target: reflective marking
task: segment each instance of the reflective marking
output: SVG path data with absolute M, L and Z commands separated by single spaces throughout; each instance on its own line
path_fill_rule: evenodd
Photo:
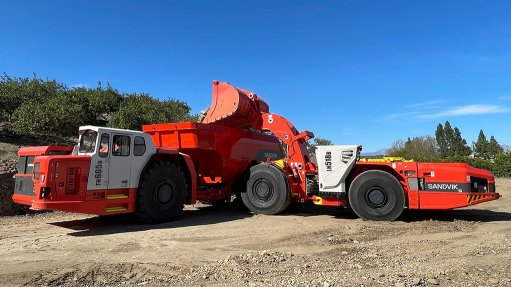
M 105 208 L 105 211 L 108 212 L 126 211 L 127 209 L 128 208 L 120 207 L 108 207 L 110 208 Z
M 107 195 L 107 199 L 124 199 L 128 198 L 128 195 L 122 194 L 109 194 L 111 195 Z

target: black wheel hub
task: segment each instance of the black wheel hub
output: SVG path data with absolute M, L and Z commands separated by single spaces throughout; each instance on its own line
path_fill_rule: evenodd
M 161 184 L 160 184 L 157 189 L 156 196 L 160 204 L 166 204 L 171 201 L 174 194 L 174 187 L 170 184 L 166 182 L 165 182 Z
M 268 201 L 273 195 L 273 189 L 269 183 L 264 180 L 260 180 L 255 183 L 255 184 L 253 188 L 253 193 L 257 199 L 258 199 L 262 201 Z
M 366 201 L 369 206 L 373 208 L 379 208 L 385 206 L 388 200 L 388 196 L 387 192 L 383 189 L 379 187 L 372 187 L 367 190 L 366 195 Z

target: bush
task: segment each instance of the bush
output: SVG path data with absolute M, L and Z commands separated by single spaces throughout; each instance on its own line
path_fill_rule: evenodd
M 13 130 L 20 134 L 27 134 L 43 136 L 68 136 L 77 135 L 78 127 L 86 123 L 87 115 L 84 102 L 82 98 L 73 94 L 60 94 L 43 103 L 27 102 L 17 109 L 13 115 L 14 121 Z
M 101 82 L 93 89 L 84 87 L 69 89 L 65 85 L 54 80 L 43 80 L 34 75 L 34 78 L 20 78 L 10 77 L 4 74 L 0 79 L 0 122 L 7 121 L 16 133 L 24 135 L 34 135 L 46 137 L 66 137 L 70 135 L 76 135 L 78 127 L 82 125 L 97 125 L 139 130 L 142 124 L 187 121 L 194 121 L 198 118 L 189 114 L 191 109 L 185 102 L 174 100 L 161 101 L 146 94 L 125 94 L 121 93 L 107 84 L 106 88 L 102 87 Z
M 494 177 L 511 177 L 511 153 L 499 154 L 494 161 L 489 160 L 480 158 L 474 158 L 465 156 L 461 156 L 444 158 L 435 158 L 431 157 L 425 158 L 413 158 L 414 161 L 421 162 L 461 162 L 466 163 L 476 168 L 486 169 L 493 173 Z
M 435 158 L 438 156 L 436 150 L 436 143 L 435 139 L 431 136 L 427 135 L 428 136 L 423 136 L 411 138 L 408 138 L 406 142 L 399 140 L 393 143 L 389 156 L 397 157 L 414 158 L 426 159 L 431 158 Z
M 105 126 L 112 115 L 112 114 L 119 110 L 119 108 L 123 100 L 123 95 L 109 85 L 108 83 L 106 88 L 102 88 L 101 83 L 99 83 L 97 88 L 93 89 L 80 88 L 76 88 L 68 92 L 80 95 L 86 102 L 85 106 L 87 113 L 87 124 Z
M 65 85 L 59 83 L 54 80 L 45 80 L 38 78 L 35 74 L 33 78 L 22 78 L 10 77 L 4 74 L 4 75 L 0 77 L 0 121 L 6 121 L 10 122 L 15 111 L 26 102 L 30 102 L 41 103 L 57 95 L 66 89 Z
M 118 111 L 114 113 L 108 125 L 111 127 L 136 130 L 140 130 L 143 124 L 175 122 L 193 120 L 193 118 L 189 115 L 190 107 L 182 101 L 172 100 L 161 101 L 153 98 L 146 94 L 128 95 L 121 105 Z
M 511 177 L 511 153 L 507 153 L 505 154 L 501 154 L 497 156 L 493 165 L 493 172 L 495 176 L 500 177 Z

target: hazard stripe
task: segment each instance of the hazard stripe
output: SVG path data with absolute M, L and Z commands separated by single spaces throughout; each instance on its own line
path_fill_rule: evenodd
M 482 199 L 486 197 L 486 195 L 467 195 L 467 201 L 468 203 L 478 200 Z

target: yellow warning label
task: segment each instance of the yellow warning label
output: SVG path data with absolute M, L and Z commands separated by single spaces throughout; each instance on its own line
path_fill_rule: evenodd
M 281 169 L 284 169 L 285 165 L 285 162 L 282 160 L 279 160 L 272 162 L 278 167 Z
M 318 196 L 314 196 L 313 201 L 313 203 L 317 205 L 321 205 L 323 204 L 323 200 L 322 198 Z

